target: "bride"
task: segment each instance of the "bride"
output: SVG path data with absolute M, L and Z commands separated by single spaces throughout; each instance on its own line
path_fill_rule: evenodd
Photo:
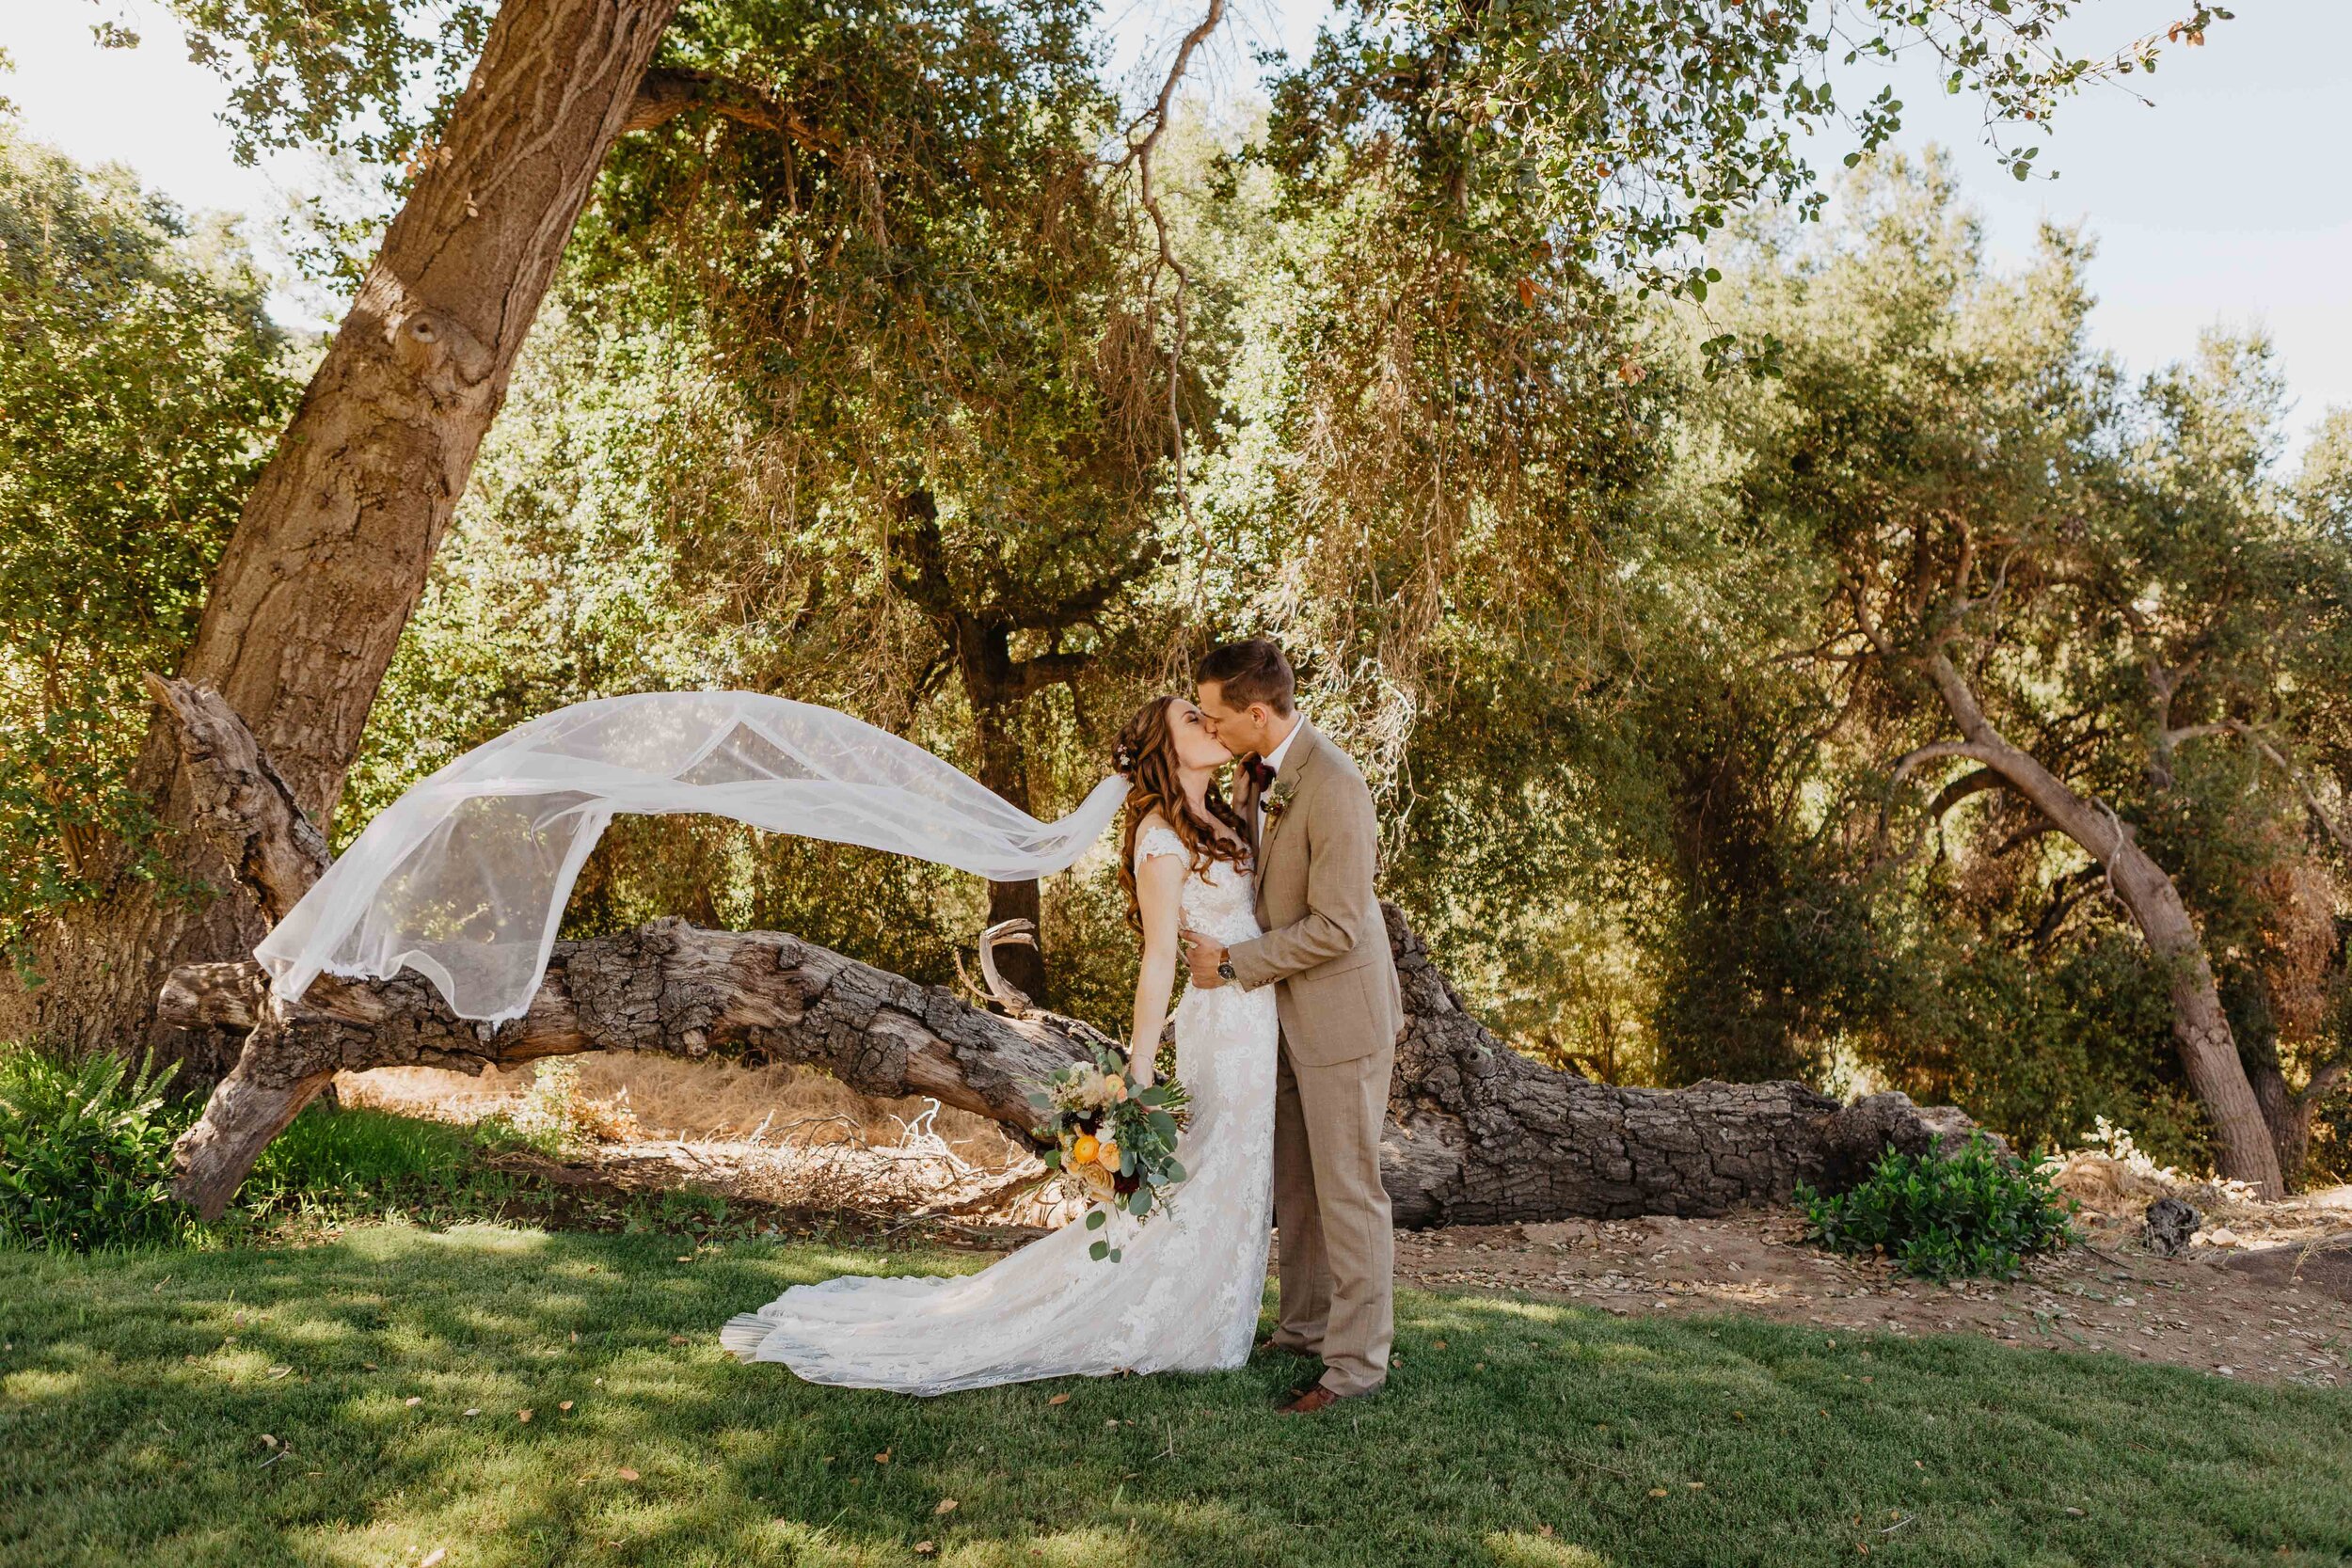
M 1235 1369 L 1248 1358 L 1269 1254 L 1277 1025 L 1275 988 L 1189 990 L 1174 1010 L 1177 1073 L 1191 1093 L 1192 1123 L 1180 1137 L 1176 1159 L 1188 1174 L 1163 1213 L 1145 1221 L 1115 1209 L 1098 1231 L 1073 1223 L 969 1275 L 904 1277 L 850 1275 L 792 1288 L 769 1305 L 730 1321 L 720 1333 L 723 1347 L 742 1359 L 780 1362 L 809 1382 L 925 1395 L 1063 1375 Z M 1128 781 L 1120 877 L 1142 947 L 1129 1044 L 1132 1077 L 1148 1085 L 1180 961 L 1180 926 L 1231 945 L 1258 935 L 1248 832 L 1214 781 L 1231 758 L 1191 702 L 1170 695 L 1152 700 L 1127 723 L 1113 751 L 1114 768 Z M 1104 1238 L 1122 1255 L 1116 1264 L 1089 1258 L 1090 1243 Z
M 1178 964 L 1180 926 L 1228 946 L 1258 935 L 1249 832 L 1213 783 L 1231 756 L 1193 704 L 1172 695 L 1150 702 L 1120 734 L 1110 776 L 1066 817 L 1041 823 L 924 749 L 838 711 L 750 691 L 641 693 L 596 699 L 545 713 L 483 743 L 413 786 L 375 817 L 255 949 L 281 1002 L 296 1000 L 321 974 L 384 979 L 414 970 L 463 1018 L 489 1026 L 523 1016 L 540 991 L 575 878 L 615 815 L 716 814 L 775 832 L 909 854 L 999 881 L 1031 879 L 1073 864 L 1123 807 L 1121 879 L 1143 948 L 1130 1045 L 1136 1077 L 1149 1081 Z M 1060 1375 L 1239 1367 L 1248 1354 L 1270 1249 L 1272 1148 L 1278 1037 L 1276 987 L 1190 990 L 1175 1010 L 1178 1071 L 1191 1094 L 1192 1119 L 1176 1150 L 1185 1172 L 1164 1212 L 1142 1222 L 1118 1210 L 1096 1233 L 1072 1225 L 967 1277 L 892 1278 L 852 1275 L 798 1288 L 724 1326 L 723 1344 L 742 1358 L 781 1362 L 810 1381 L 927 1393 Z M 1094 1238 L 1121 1248 L 1117 1263 L 1087 1256 Z

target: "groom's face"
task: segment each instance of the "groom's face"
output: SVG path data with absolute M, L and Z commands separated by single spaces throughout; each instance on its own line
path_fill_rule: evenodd
M 1237 709 L 1225 703 L 1220 681 L 1203 681 L 1198 684 L 1198 707 L 1215 738 L 1236 755 L 1251 752 L 1263 754 L 1271 748 L 1271 710 L 1265 704 L 1254 704 Z

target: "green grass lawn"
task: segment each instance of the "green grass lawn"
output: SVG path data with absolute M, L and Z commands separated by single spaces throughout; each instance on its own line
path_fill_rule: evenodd
M 1270 1354 L 1232 1374 L 1038 1383 L 930 1400 L 809 1386 L 780 1367 L 734 1365 L 716 1350 L 716 1325 L 793 1283 L 850 1269 L 968 1270 L 986 1259 L 739 1240 L 687 1250 L 675 1237 L 364 1225 L 323 1244 L 0 1260 L 0 1564 L 1198 1564 L 1806 1565 L 1859 1557 L 1913 1564 L 2341 1562 L 2352 1549 L 2352 1395 L 2250 1386 L 2103 1356 L 2006 1350 L 1969 1338 L 1848 1338 L 1732 1318 L 1630 1321 L 1533 1301 L 1402 1291 L 1398 1365 L 1385 1392 L 1358 1411 L 1307 1421 L 1276 1417 L 1270 1403 L 1305 1364 Z

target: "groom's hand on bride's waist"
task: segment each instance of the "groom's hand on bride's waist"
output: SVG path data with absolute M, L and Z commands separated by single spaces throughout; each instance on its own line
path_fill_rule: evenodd
M 1228 959 L 1228 949 L 1220 942 L 1186 928 L 1180 931 L 1180 942 L 1184 948 L 1192 984 L 1200 989 L 1214 989 L 1229 983 L 1218 968 Z

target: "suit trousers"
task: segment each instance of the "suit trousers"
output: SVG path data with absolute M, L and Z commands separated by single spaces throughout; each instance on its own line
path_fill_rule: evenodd
M 1385 1380 L 1393 1333 L 1393 1236 L 1390 1200 L 1380 1179 L 1378 1145 L 1393 1066 L 1393 1043 L 1347 1061 L 1319 1067 L 1294 1061 L 1285 1038 L 1279 1051 L 1276 1086 L 1273 1187 L 1279 1292 L 1278 1342 L 1320 1354 L 1326 1365 L 1321 1386 L 1344 1396 L 1377 1388 Z

